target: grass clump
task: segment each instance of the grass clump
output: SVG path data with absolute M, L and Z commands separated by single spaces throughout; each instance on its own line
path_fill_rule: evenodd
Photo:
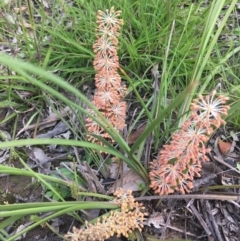
M 83 158 L 89 166 L 99 171 L 105 179 L 108 175 L 107 160 L 113 156 L 124 162 L 147 184 L 142 194 L 146 193 L 149 184 L 148 161 L 154 154 L 186 120 L 192 99 L 198 94 L 206 94 L 220 84 L 222 90 L 233 102 L 226 121 L 238 125 L 239 117 L 237 113 L 239 109 L 239 65 L 237 57 L 240 48 L 232 37 L 228 41 L 227 45 L 220 41 L 221 37 L 230 33 L 229 24 L 235 24 L 234 16 L 236 1 L 212 1 L 211 3 L 174 0 L 163 1 L 159 0 L 127 1 L 111 1 L 104 3 L 96 0 L 89 2 L 77 0 L 72 3 L 56 0 L 49 3 L 42 1 L 34 3 L 27 1 L 9 1 L 2 5 L 0 28 L 1 40 L 0 47 L 12 57 L 0 53 L 1 73 L 1 108 L 11 110 L 6 118 L 2 118 L 1 124 L 14 124 L 6 128 L 11 134 L 11 140 L 0 143 L 0 148 L 10 148 L 12 155 L 20 160 L 25 169 L 17 168 L 1 165 L 0 173 L 6 174 L 31 176 L 40 182 L 59 201 L 55 203 L 32 203 L 20 204 L 11 209 L 14 205 L 0 206 L 0 217 L 7 217 L 0 225 L 0 230 L 4 230 L 9 224 L 30 214 L 47 213 L 46 217 L 36 221 L 11 237 L 5 232 L 0 233 L 7 240 L 13 240 L 37 226 L 66 213 L 72 215 L 76 220 L 83 221 L 77 211 L 96 208 L 107 209 L 117 209 L 117 204 L 97 201 L 85 202 L 85 196 L 90 195 L 101 200 L 112 199 L 108 195 L 86 192 L 89 184 L 81 175 L 76 167 L 82 163 L 77 153 L 71 177 L 64 180 L 56 176 L 49 176 L 32 171 L 19 153 L 27 146 L 37 145 L 46 146 L 52 144 L 64 146 L 81 147 L 83 151 Z M 127 87 L 128 94 L 125 98 L 128 104 L 125 135 L 114 129 L 109 123 L 109 119 L 95 103 L 91 101 L 94 91 L 94 79 L 95 71 L 93 66 L 95 54 L 92 48 L 95 41 L 96 17 L 97 10 L 111 9 L 112 5 L 122 12 L 121 18 L 125 21 L 118 40 L 119 69 L 122 80 Z M 35 138 L 39 130 L 38 125 L 43 119 L 44 113 L 48 108 L 67 126 L 71 134 L 69 138 L 61 140 L 57 138 L 49 139 Z M 97 123 L 113 141 L 110 143 L 100 136 L 94 135 L 104 146 L 88 142 L 85 121 L 86 117 Z M 128 145 L 127 138 L 140 122 L 146 123 L 146 127 L 132 145 Z M 65 201 L 68 193 L 62 197 L 58 190 L 61 185 L 68 187 L 77 201 Z M 25 131 L 32 125 L 36 125 L 30 134 Z M 69 111 L 63 117 L 62 112 L 67 106 Z M 239 33 L 236 28 L 232 33 L 239 38 Z M 28 120 L 23 122 L 23 115 Z M 148 148 L 149 154 L 145 154 Z

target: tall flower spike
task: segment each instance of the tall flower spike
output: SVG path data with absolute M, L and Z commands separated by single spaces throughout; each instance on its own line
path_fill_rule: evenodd
M 214 129 L 218 128 L 221 124 L 225 124 L 225 122 L 221 117 L 221 115 L 227 115 L 229 107 L 226 103 L 229 98 L 219 95 L 217 98 L 215 89 L 211 94 L 204 97 L 201 94 L 198 99 L 194 99 L 190 107 L 192 112 L 187 121 L 183 124 L 181 129 L 172 135 L 172 139 L 169 144 L 164 145 L 163 149 L 159 152 L 158 159 L 154 160 L 151 166 L 150 177 L 151 182 L 150 187 L 153 188 L 156 193 L 160 195 L 165 194 L 169 194 L 176 190 L 182 193 L 189 192 L 193 187 L 192 181 L 194 177 L 200 177 L 201 163 L 209 160 L 206 154 L 210 152 L 210 149 L 205 147 L 205 144 L 208 140 L 210 135 L 213 133 Z
M 115 11 L 113 6 L 112 6 L 110 10 L 106 9 L 106 12 L 104 12 L 100 10 L 98 12 L 97 20 L 98 28 L 103 29 L 103 28 L 107 28 L 111 30 L 111 29 L 117 31 L 120 29 L 123 24 L 123 20 L 118 18 L 121 14 L 121 11 Z
M 211 94 L 206 96 L 205 99 L 201 94 L 198 99 L 193 100 L 192 104 L 191 105 L 191 110 L 195 112 L 199 112 L 201 113 L 197 116 L 203 121 L 203 124 L 205 122 L 213 124 L 217 129 L 221 124 L 225 124 L 225 122 L 221 117 L 221 115 L 227 115 L 227 111 L 228 111 L 230 107 L 224 104 L 230 99 L 224 96 L 220 95 L 216 98 L 215 99 L 216 91 L 215 89 Z
M 96 72 L 95 79 L 95 84 L 97 89 L 93 98 L 92 104 L 96 106 L 101 114 L 107 119 L 115 130 L 119 131 L 123 129 L 125 125 L 126 111 L 127 107 L 126 102 L 122 101 L 123 94 L 126 90 L 125 86 L 121 86 L 121 76 L 117 73 L 119 66 L 119 59 L 117 55 L 118 45 L 118 38 L 120 29 L 123 24 L 123 20 L 119 18 L 121 11 L 115 11 L 113 6 L 109 11 L 107 8 L 106 12 L 98 11 L 97 20 L 96 41 L 93 45 L 95 56 L 93 63 L 94 68 Z M 111 142 L 114 140 L 96 123 L 90 117 L 86 117 L 86 125 L 88 132 L 88 136 L 89 141 L 103 145 L 98 139 L 91 136 L 91 134 L 98 135 L 106 139 Z M 90 110 L 89 113 L 93 113 Z

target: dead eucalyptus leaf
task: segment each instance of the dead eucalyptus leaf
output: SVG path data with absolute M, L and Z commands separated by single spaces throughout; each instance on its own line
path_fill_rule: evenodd
M 40 166 L 42 167 L 44 164 L 48 162 L 48 158 L 47 156 L 42 149 L 35 147 L 30 149 L 29 148 L 28 156 L 29 154 L 29 158 L 30 158 L 34 161 Z
M 17 7 L 13 8 L 13 9 L 16 13 L 25 12 L 27 10 L 27 6 L 23 6 L 19 8 Z
M 130 170 L 124 175 L 123 175 L 122 179 L 117 180 L 115 184 L 109 189 L 108 193 L 111 194 L 115 191 L 116 188 L 122 187 L 124 191 L 130 190 L 134 191 L 138 191 L 141 184 L 145 186 L 146 184 L 141 177 L 137 175 L 134 171 Z
M 17 234 L 22 231 L 25 227 L 26 226 L 21 224 L 17 229 L 15 233 L 16 234 Z M 16 238 L 15 240 L 23 240 L 25 238 L 26 234 L 25 232 L 24 234 Z
M 216 163 L 210 162 L 204 162 L 206 163 L 202 163 L 202 168 L 201 175 L 202 173 L 202 178 L 210 176 L 212 174 L 216 174 L 216 178 L 215 180 L 218 184 L 222 184 L 222 169 L 215 164 Z
M 48 4 L 49 1 L 44 0 L 40 0 L 40 2 L 42 2 L 45 8 L 49 8 L 49 2 Z
M 100 209 L 91 209 L 89 210 L 85 210 L 85 212 L 84 212 L 88 221 L 92 220 L 99 217 L 100 211 Z M 86 197 L 86 201 L 91 202 L 94 200 L 96 200 L 96 198 L 88 197 Z
M 32 160 L 37 164 L 32 166 L 34 167 L 37 167 L 39 173 L 48 174 L 50 171 L 51 164 L 47 156 L 42 149 L 35 147 L 33 148 L 31 148 L 27 149 L 27 153 L 31 161 Z
M 239 141 L 239 139 L 237 135 L 238 134 L 232 131 L 230 131 L 230 134 L 234 141 Z
M 77 170 L 81 173 L 88 185 L 88 190 L 91 192 L 104 194 L 106 193 L 103 186 L 101 184 L 98 179 L 96 175 L 96 171 L 90 168 L 90 167 L 86 161 L 84 161 L 77 166 Z
M 58 123 L 54 128 L 54 129 L 47 131 L 47 133 L 37 135 L 37 138 L 50 138 L 55 137 L 60 134 L 65 132 L 69 129 L 67 125 L 63 122 L 62 121 Z M 69 138 L 64 138 L 67 139 Z
M 65 223 L 59 218 L 55 218 L 51 220 L 51 226 L 55 231 L 59 232 L 60 228 L 60 225 L 63 225 Z
M 1 122 L 5 119 L 8 112 L 8 108 L 0 108 L 0 122 Z
M 29 130 L 35 129 L 36 127 L 36 125 L 39 129 L 39 131 L 52 126 L 55 126 L 58 120 L 64 117 L 68 116 L 71 110 L 69 107 L 65 107 L 64 110 L 60 111 L 58 115 L 54 113 L 50 115 L 49 116 L 49 117 L 45 119 L 41 122 L 37 124 L 33 124 L 26 126 L 25 126 L 18 132 L 16 136 L 18 136 L 23 132 Z
M 223 207 L 222 210 L 224 216 L 229 222 L 234 223 L 235 223 L 234 219 L 233 219 L 231 214 L 227 211 L 225 207 Z
M 10 155 L 9 152 L 10 154 L 9 148 L 2 148 L 0 151 L 0 163 L 1 163 L 8 159 Z M 0 143 L 2 139 L 3 142 L 7 141 L 10 141 L 11 139 L 11 135 L 6 131 L 2 131 L 4 130 L 0 131 Z
M 19 21 L 19 25 L 22 26 L 26 27 L 24 28 L 32 29 L 32 25 L 29 23 L 25 21 L 24 20 L 21 24 Z
M 128 144 L 132 144 L 136 142 L 136 141 L 139 137 L 144 131 L 146 128 L 146 124 L 144 124 L 140 126 L 137 130 L 133 132 L 129 135 L 127 140 Z
M 112 158 L 111 165 L 110 163 L 109 169 L 109 173 L 110 173 L 109 177 L 113 179 L 118 179 L 119 175 L 122 175 L 121 171 L 122 172 L 124 173 L 122 174 L 128 173 L 126 172 L 130 170 L 129 168 L 125 162 L 121 162 L 117 159 L 119 158 Z
M 148 219 L 147 221 L 147 225 L 149 226 L 153 225 L 154 227 L 158 229 L 163 228 L 161 227 L 165 225 L 165 223 L 164 218 L 162 214 L 159 212 L 154 212 L 156 213 L 152 213 Z
M 223 155 L 225 155 L 229 153 L 231 149 L 232 145 L 232 143 L 230 142 L 225 142 L 219 139 L 218 143 L 219 149 Z

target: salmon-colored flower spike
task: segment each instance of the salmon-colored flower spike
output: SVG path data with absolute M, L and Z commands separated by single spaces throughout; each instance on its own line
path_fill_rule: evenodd
M 154 160 L 151 165 L 150 178 L 151 182 L 150 187 L 154 189 L 154 191 L 160 195 L 173 193 L 176 190 L 182 193 L 188 192 L 194 187 L 192 182 L 194 177 L 200 177 L 201 167 L 202 163 L 209 160 L 207 155 L 211 150 L 205 147 L 206 143 L 209 139 L 210 135 L 213 133 L 214 129 L 218 128 L 221 124 L 225 124 L 225 121 L 221 118 L 221 114 L 226 116 L 230 107 L 226 103 L 229 98 L 220 95 L 217 98 L 215 89 L 212 93 L 204 97 L 201 94 L 198 99 L 194 99 L 190 108 L 192 112 L 187 121 L 182 125 L 181 129 L 172 135 L 172 139 L 169 144 L 163 146 L 163 149 L 159 152 L 158 159 Z
M 198 114 L 199 121 L 202 120 L 202 122 L 206 125 L 214 125 L 217 129 L 221 124 L 225 124 L 225 121 L 221 118 L 221 114 L 227 116 L 227 113 L 230 107 L 224 104 L 229 100 L 229 98 L 224 96 L 220 95 L 216 98 L 216 90 L 213 90 L 211 94 L 204 97 L 201 94 L 198 99 L 193 100 L 192 104 L 191 105 L 191 110 L 198 113 L 199 112 L 201 114 Z
M 92 104 L 97 107 L 100 113 L 111 123 L 112 127 L 118 131 L 122 130 L 125 126 L 127 104 L 122 100 L 126 91 L 126 87 L 121 84 L 121 76 L 117 73 L 119 66 L 119 59 L 117 53 L 119 32 L 123 24 L 123 20 L 119 18 L 122 11 L 115 11 L 113 6 L 111 9 L 104 12 L 99 10 L 97 17 L 96 41 L 93 45 L 95 56 L 93 63 L 94 68 L 96 72 L 95 79 L 95 84 L 97 89 L 93 98 Z M 113 142 L 112 138 L 104 130 L 99 124 L 95 123 L 93 119 L 87 116 L 86 125 L 88 132 L 87 136 L 90 141 L 95 143 L 102 144 L 101 142 L 90 134 L 98 135 L 104 138 L 108 141 Z M 90 110 L 87 111 L 96 117 L 98 116 Z
M 120 10 L 116 11 L 115 12 L 114 7 L 110 7 L 112 8 L 110 10 L 106 9 L 106 12 L 102 12 L 101 10 L 98 10 L 97 22 L 101 28 L 104 27 L 114 28 L 119 27 L 123 24 L 123 20 L 117 18 L 121 15 L 121 11 Z

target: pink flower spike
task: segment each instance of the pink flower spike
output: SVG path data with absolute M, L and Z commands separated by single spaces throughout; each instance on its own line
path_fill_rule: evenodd
M 123 24 L 123 20 L 117 18 L 121 15 L 121 11 L 116 11 L 115 12 L 114 7 L 110 7 L 112 8 L 109 11 L 107 8 L 106 12 L 104 12 L 100 10 L 98 11 L 97 22 L 98 26 L 99 24 L 99 28 L 108 27 L 110 29 L 112 29 L 119 30 Z
M 182 194 L 189 193 L 191 189 L 195 188 L 194 187 L 193 184 L 191 180 L 188 180 L 184 178 L 183 180 L 182 178 L 182 180 L 176 188 L 176 190 L 177 190 Z
M 183 177 L 183 171 L 180 167 L 178 163 L 177 163 L 173 165 L 170 164 L 163 166 L 160 168 L 159 168 L 158 172 L 164 179 L 164 180 L 172 186 L 176 186 L 177 185 L 177 181 L 181 180 Z
M 98 126 L 93 123 L 93 120 L 86 119 L 86 126 L 90 134 L 93 133 L 100 136 L 110 142 L 115 142 L 106 131 L 111 128 L 118 132 L 124 128 L 126 124 L 125 123 L 126 111 L 127 107 L 126 103 L 122 101 L 123 95 L 126 91 L 126 87 L 121 85 L 121 76 L 117 73 L 119 66 L 119 59 L 117 55 L 119 31 L 124 21 L 119 18 L 121 11 L 115 11 L 113 6 L 109 11 L 107 8 L 106 12 L 98 11 L 97 21 L 96 36 L 97 37 L 96 41 L 93 45 L 93 50 L 95 54 L 93 65 L 96 72 L 95 79 L 96 90 L 93 98 L 92 103 L 105 118 L 108 122 L 108 126 L 99 131 Z
M 114 45 L 110 39 L 104 36 L 103 36 L 99 38 L 98 39 L 93 45 L 93 49 L 95 53 L 97 53 L 101 52 L 102 54 L 106 53 L 104 54 L 112 54 L 116 55 L 117 49 L 115 45 Z
M 194 111 L 199 112 L 198 117 L 199 115 L 199 119 L 203 120 L 205 123 L 209 122 L 213 124 L 217 127 L 218 127 L 225 122 L 222 120 L 220 115 L 227 115 L 227 111 L 228 111 L 230 107 L 226 105 L 225 104 L 228 99 L 228 98 L 221 95 L 216 98 L 215 99 L 216 91 L 214 91 L 209 95 L 205 97 L 204 98 L 201 94 L 198 99 L 193 100 L 192 104 L 191 105 L 191 110 Z
M 103 110 L 107 108 L 113 104 L 119 101 L 119 97 L 117 93 L 117 91 L 103 90 L 104 91 L 99 91 L 95 94 L 94 99 L 94 101 L 98 107 L 98 108 Z
M 118 90 L 120 88 L 121 84 L 121 78 L 119 74 L 117 73 L 112 73 L 114 74 L 107 73 L 103 71 L 98 73 L 97 73 L 95 77 L 95 84 L 98 89 L 101 90 L 112 88 L 116 90 Z
M 159 175 L 156 171 L 151 171 L 149 174 L 151 181 L 150 187 L 154 189 L 155 193 L 158 193 L 160 195 L 167 195 L 174 192 L 174 191 L 169 184 L 170 183 L 167 183 L 165 179 Z
M 188 174 L 187 172 L 188 179 L 193 180 L 194 177 L 199 177 L 201 176 L 200 171 L 201 173 L 202 166 L 200 162 L 199 161 L 194 164 L 188 166 Z
M 152 187 L 156 193 L 161 194 L 171 193 L 174 189 L 181 192 L 182 194 L 187 193 L 194 187 L 192 181 L 195 176 L 199 177 L 202 167 L 203 162 L 209 161 L 207 154 L 212 150 L 206 147 L 206 144 L 214 130 L 215 129 L 226 122 L 221 118 L 221 114 L 226 116 L 230 106 L 226 105 L 227 97 L 221 96 L 216 97 L 216 91 L 214 91 L 209 95 L 204 97 L 200 96 L 192 102 L 191 107 L 192 112 L 187 120 L 178 131 L 172 134 L 172 139 L 169 144 L 163 146 L 162 150 L 159 152 L 158 159 L 153 161 L 151 165 L 150 179 L 151 183 L 150 187 Z
M 113 116 L 112 120 L 113 119 L 115 123 L 115 126 L 120 129 L 123 129 L 126 125 L 125 121 L 126 117 L 126 111 L 127 107 L 126 102 L 119 102 L 110 106 L 110 112 Z
M 94 68 L 97 72 L 104 71 L 107 73 L 111 73 L 116 72 L 119 67 L 118 56 L 111 55 L 111 56 L 104 54 L 100 52 L 98 53 L 97 53 L 95 58 L 93 62 Z

